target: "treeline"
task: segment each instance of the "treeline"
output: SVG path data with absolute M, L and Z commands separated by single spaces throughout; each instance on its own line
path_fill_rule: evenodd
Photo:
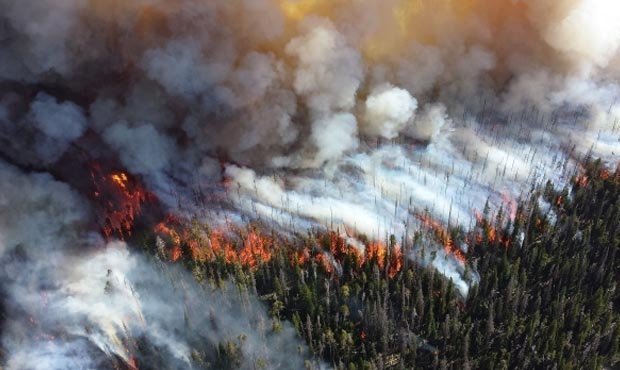
M 582 174 L 575 176 L 569 187 L 558 191 L 550 184 L 532 192 L 530 198 L 520 203 L 515 215 L 506 215 L 502 210 L 492 216 L 486 209 L 472 232 L 452 231 L 456 242 L 468 242 L 467 266 L 480 275 L 479 283 L 472 287 L 467 297 L 460 296 L 453 283 L 434 270 L 422 267 L 408 260 L 395 274 L 386 262 L 397 241 L 394 237 L 387 241 L 387 256 L 376 255 L 362 264 L 354 254 L 341 256 L 335 269 L 312 257 L 303 261 L 295 260 L 295 251 L 303 249 L 329 250 L 334 234 L 310 234 L 284 246 L 273 237 L 273 259 L 252 268 L 221 258 L 205 263 L 187 257 L 184 261 L 198 280 L 217 285 L 231 278 L 240 290 L 251 290 L 268 304 L 275 323 L 272 329 L 277 332 L 280 320 L 289 320 L 317 358 L 338 369 L 595 369 L 617 365 L 620 359 L 620 293 L 617 286 L 620 276 L 620 171 L 610 172 L 596 161 L 586 165 Z

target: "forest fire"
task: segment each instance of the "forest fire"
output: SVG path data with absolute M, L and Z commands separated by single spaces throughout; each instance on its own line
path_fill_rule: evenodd
M 211 261 L 215 260 L 219 257 L 224 259 L 227 264 L 237 263 L 239 261 L 238 254 L 231 242 L 226 238 L 224 233 L 216 230 L 209 233 L 205 253 L 204 255 L 205 261 Z
M 506 192 L 502 192 L 501 195 L 503 205 L 511 221 L 515 220 L 517 214 L 518 202 Z
M 618 275 L 620 200 L 620 0 L 497 1 L 471 0 L 76 0 L 0 1 L 0 261 L 0 337 L 0 369 L 241 369 L 550 368 L 616 368 L 620 362 L 620 327 Z
M 264 237 L 255 231 L 250 231 L 244 241 L 244 246 L 239 255 L 239 259 L 242 265 L 247 266 L 252 269 L 256 269 L 262 263 L 270 261 L 272 257 L 272 253 L 270 247 L 272 244 L 268 238 Z
M 165 238 L 170 245 L 167 253 L 170 260 L 175 262 L 185 255 L 195 261 L 204 262 L 212 262 L 221 257 L 227 264 L 240 263 L 244 266 L 254 270 L 262 264 L 270 261 L 272 257 L 272 240 L 257 231 L 251 230 L 245 234 L 239 231 L 238 235 L 242 238 L 241 248 L 237 248 L 231 238 L 227 238 L 223 232 L 216 230 L 199 230 L 187 227 L 176 217 L 168 216 L 165 221 L 158 223 L 154 228 L 154 232 L 159 236 Z
M 602 179 L 603 180 L 607 180 L 611 178 L 615 183 L 616 183 L 620 182 L 620 163 L 619 161 L 615 171 L 616 172 L 612 172 L 610 169 L 604 168 L 600 169 L 598 175 L 598 177 Z
M 574 181 L 576 185 L 582 188 L 584 188 L 588 185 L 589 181 L 589 180 L 588 176 L 584 175 L 580 175 L 576 177 Z
M 393 278 L 401 271 L 404 264 L 404 256 L 400 247 L 401 246 L 395 246 L 392 251 L 390 262 L 388 269 L 388 277 Z
M 371 242 L 366 248 L 366 260 L 371 261 L 376 260 L 378 266 L 382 269 L 384 268 L 386 259 L 387 251 L 384 245 L 380 243 L 376 242 Z
M 611 178 L 616 183 L 620 182 L 620 160 L 616 166 L 616 170 L 612 171 L 611 169 L 605 168 L 587 169 L 583 168 L 579 168 L 579 173 L 573 178 L 573 182 L 576 187 L 585 188 L 589 185 L 591 178 L 599 178 L 603 180 L 607 180 Z
M 329 257 L 329 255 L 325 253 L 319 253 L 314 257 L 314 261 L 323 268 L 323 270 L 329 274 L 333 274 L 334 272 L 334 265 Z
M 271 261 L 274 255 L 281 252 L 286 255 L 292 265 L 304 266 L 312 261 L 322 267 L 328 274 L 332 274 L 336 271 L 335 266 L 342 266 L 348 261 L 352 261 L 356 269 L 362 268 L 366 263 L 376 263 L 382 271 L 386 269 L 388 276 L 393 279 L 404 266 L 404 256 L 400 246 L 396 245 L 389 248 L 383 243 L 375 242 L 370 242 L 363 252 L 350 244 L 335 232 L 330 232 L 319 236 L 325 248 L 315 250 L 310 246 L 299 249 L 288 248 L 286 242 L 278 243 L 272 238 L 265 235 L 255 228 L 226 233 L 220 230 L 213 230 L 190 228 L 175 217 L 168 216 L 166 220 L 157 224 L 153 230 L 164 242 L 165 250 L 159 251 L 174 263 L 185 257 L 201 262 L 215 262 L 220 259 L 227 264 L 239 264 L 245 268 L 256 270 L 262 265 Z
M 494 226 L 479 212 L 475 211 L 474 213 L 478 224 L 483 232 L 481 233 L 476 233 L 475 238 L 475 242 L 478 244 L 482 244 L 486 238 L 489 243 L 493 245 L 501 245 L 505 248 L 509 248 L 511 244 L 511 240 L 510 236 L 500 231 Z M 561 197 L 558 197 L 558 201 L 562 201 Z M 515 215 L 516 218 L 516 212 Z
M 445 253 L 452 256 L 462 263 L 466 263 L 467 259 L 465 254 L 459 247 L 455 245 L 454 241 L 448 230 L 440 223 L 432 218 L 429 214 L 422 214 L 417 216 L 422 223 L 423 227 L 430 230 L 434 232 L 436 237 L 442 244 L 444 248 Z
M 114 236 L 123 239 L 131 236 L 135 220 L 141 213 L 143 204 L 152 197 L 137 180 L 126 173 L 121 171 L 114 171 L 106 173 L 98 163 L 91 166 L 91 180 L 95 189 L 93 193 L 97 205 L 102 233 L 108 239 Z
M 402 269 L 403 263 L 403 255 L 400 247 L 396 244 L 388 248 L 384 243 L 376 241 L 372 241 L 367 244 L 363 252 L 356 247 L 348 244 L 346 240 L 338 235 L 336 232 L 330 232 L 327 236 L 329 240 L 329 248 L 331 253 L 338 264 L 343 265 L 346 259 L 350 258 L 354 261 L 357 268 L 361 268 L 368 263 L 376 263 L 381 270 L 385 269 L 387 264 L 388 274 L 392 279 Z
M 322 248 L 316 249 L 313 245 L 300 249 L 288 248 L 286 242 L 278 243 L 272 238 L 263 234 L 255 227 L 241 228 L 227 231 L 210 229 L 203 225 L 185 220 L 173 215 L 169 215 L 152 227 L 153 231 L 163 243 L 158 245 L 162 257 L 173 262 L 178 262 L 186 258 L 200 262 L 214 262 L 220 259 L 227 264 L 239 264 L 245 268 L 255 270 L 272 259 L 276 253 L 283 252 L 293 265 L 304 266 L 311 262 L 319 265 L 329 274 L 334 274 L 338 267 L 352 262 L 355 269 L 360 269 L 369 264 L 375 264 L 392 279 L 403 269 L 405 257 L 400 246 L 393 242 L 388 245 L 379 241 L 367 241 L 364 248 L 351 245 L 344 237 L 333 231 L 317 235 Z M 146 191 L 134 177 L 123 171 L 114 171 L 104 172 L 100 164 L 94 164 L 91 168 L 91 178 L 95 188 L 94 194 L 101 214 L 101 229 L 106 238 L 117 237 L 123 239 L 131 236 L 137 217 L 141 214 L 143 205 L 155 197 Z M 464 254 L 454 243 L 447 230 L 428 216 L 422 218 L 424 226 L 433 230 L 447 253 L 464 263 L 466 259 Z
M 110 175 L 110 177 L 114 183 L 116 183 L 120 188 L 125 190 L 127 187 L 128 178 L 126 174 L 122 172 L 118 173 L 115 173 Z

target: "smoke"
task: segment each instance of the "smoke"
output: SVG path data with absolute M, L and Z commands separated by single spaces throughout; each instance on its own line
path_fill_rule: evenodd
M 53 97 L 41 92 L 36 98 L 31 107 L 33 118 L 38 129 L 51 138 L 55 139 L 62 142 L 69 142 L 75 140 L 83 134 L 86 128 L 86 120 L 81 109 L 73 103 L 69 102 L 58 104 Z
M 105 270 L 122 255 L 128 262 L 111 270 L 137 287 L 143 281 L 133 271 L 152 264 L 116 245 L 105 249 L 100 239 L 89 232 L 99 220 L 91 220 L 92 194 L 85 184 L 91 162 L 110 163 L 139 177 L 161 202 L 165 212 L 199 219 L 216 227 L 226 224 L 258 221 L 283 233 L 294 234 L 311 227 L 335 227 L 352 239 L 362 234 L 381 241 L 393 233 L 407 244 L 422 226 L 418 216 L 426 212 L 443 224 L 468 229 L 476 222 L 473 214 L 488 202 L 492 210 L 511 206 L 535 184 L 549 179 L 561 187 L 585 154 L 616 165 L 620 148 L 620 87 L 620 7 L 615 0 L 509 1 L 471 0 L 366 0 L 358 1 L 238 0 L 22 1 L 0 0 L 0 146 L 3 186 L 16 186 L 2 194 L 3 208 L 20 216 L 2 218 L 3 268 L 11 278 L 3 287 L 18 307 L 10 319 L 12 329 L 2 332 L 5 348 L 17 348 L 18 338 L 34 342 L 26 333 L 29 302 L 19 300 L 17 290 L 32 287 L 22 298 L 46 289 L 58 294 L 58 306 L 34 314 L 47 327 L 73 326 L 57 319 L 68 287 L 78 278 L 98 286 L 104 277 L 87 277 L 79 267 L 93 263 L 93 271 Z M 45 354 L 59 364 L 72 357 L 96 362 L 97 353 L 118 353 L 116 346 L 93 341 L 92 333 L 110 339 L 89 305 L 74 311 L 94 329 L 59 339 L 34 343 L 27 354 L 9 359 L 11 366 Z M 416 262 L 435 267 L 453 280 L 464 295 L 471 281 L 462 262 L 444 254 L 438 242 L 426 239 L 410 256 Z M 144 284 L 143 297 L 158 297 L 157 290 L 175 297 L 153 268 L 144 274 L 152 278 L 154 285 Z M 174 335 L 175 344 L 165 344 L 175 360 L 184 363 L 184 338 Z M 158 305 L 150 300 L 139 311 L 159 322 Z M 148 324 L 146 329 L 127 328 L 161 344 Z M 106 302 L 106 292 L 83 299 Z M 40 288 L 41 281 L 57 281 L 52 287 Z M 182 325 L 176 322 L 165 329 L 174 332 Z M 201 293 L 218 301 L 217 292 Z
M 336 110 L 350 110 L 355 104 L 355 95 L 360 85 L 363 74 L 360 54 L 349 46 L 344 38 L 335 28 L 332 24 L 326 21 L 317 20 L 304 23 L 301 30 L 302 35 L 291 40 L 286 47 L 285 52 L 297 59 L 297 64 L 294 74 L 293 86 L 297 94 L 306 99 L 306 104 L 312 115 L 320 116 Z
M 104 141 L 114 150 L 118 152 L 121 160 L 129 170 L 135 173 L 147 176 L 158 173 L 170 165 L 170 158 L 175 149 L 174 144 L 171 139 L 158 132 L 153 126 L 147 124 L 133 127 L 129 127 L 124 123 L 120 122 L 106 128 L 103 134 Z
M 364 134 L 370 137 L 379 136 L 388 140 L 396 138 L 399 134 L 411 121 L 417 108 L 417 102 L 407 90 L 393 87 L 388 85 L 376 89 L 367 99 L 365 103 L 365 118 L 367 124 L 363 126 Z
M 450 125 L 450 119 L 446 112 L 446 107 L 440 103 L 436 104 L 431 104 L 426 106 L 425 110 L 413 124 L 408 127 L 408 131 L 406 133 L 411 137 L 415 139 L 430 142 L 440 134 L 443 127 Z
M 545 22 L 539 26 L 544 40 L 550 46 L 561 53 L 579 66 L 587 67 L 607 67 L 620 48 L 620 26 L 617 22 L 620 18 L 620 5 L 616 2 L 609 0 L 593 0 L 589 1 L 565 1 L 555 5 L 550 2 L 542 2 L 532 7 L 537 13 L 534 18 L 541 18 L 547 11 L 557 17 L 555 22 Z M 542 18 L 536 21 L 542 23 Z
M 296 339 L 293 327 L 285 323 L 279 333 L 274 332 L 272 319 L 268 318 L 262 305 L 251 291 L 240 290 L 231 283 L 225 283 L 222 289 L 199 286 L 187 272 L 130 253 L 124 242 L 113 242 L 107 245 L 96 233 L 88 232 L 90 213 L 83 200 L 67 186 L 44 174 L 25 175 L 5 164 L 0 164 L 0 173 L 13 181 L 1 184 L 0 226 L 3 293 L 5 300 L 2 345 L 7 355 L 6 366 L 10 369 L 111 368 L 115 359 L 122 359 L 126 365 L 136 361 L 143 368 L 200 368 L 217 361 L 216 351 L 219 344 L 234 343 L 239 349 L 239 368 L 252 369 L 258 361 L 272 368 L 297 369 L 303 367 L 304 359 L 298 350 L 306 348 Z

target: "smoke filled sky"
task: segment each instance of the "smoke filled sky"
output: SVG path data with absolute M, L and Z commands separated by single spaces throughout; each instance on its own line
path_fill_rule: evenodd
M 29 362 L 44 356 L 55 363 L 45 368 L 65 368 L 79 357 L 84 368 L 97 367 L 102 352 L 129 360 L 118 337 L 140 335 L 166 348 L 177 367 L 185 368 L 188 342 L 202 340 L 196 334 L 175 338 L 183 323 L 169 319 L 171 311 L 182 312 L 184 308 L 160 303 L 182 295 L 154 265 L 119 241 L 108 244 L 97 234 L 96 205 L 84 185 L 92 162 L 105 163 L 136 176 L 158 200 L 165 212 L 217 226 L 258 222 L 289 236 L 313 228 L 335 227 L 353 242 L 361 234 L 380 241 L 393 234 L 407 242 L 420 226 L 418 215 L 427 212 L 441 223 L 470 228 L 487 199 L 492 209 L 513 210 L 518 198 L 527 195 L 534 184 L 551 179 L 559 188 L 578 166 L 578 159 L 589 154 L 615 166 L 620 156 L 620 1 L 611 0 L 0 0 L 0 245 L 4 295 L 14 303 L 1 337 L 9 369 L 42 368 Z M 462 263 L 444 255 L 441 246 L 426 246 L 437 249 L 437 258 L 420 260 L 452 278 L 463 295 L 469 290 Z M 208 303 L 195 303 L 198 310 L 216 309 L 218 301 L 238 302 L 226 292 L 200 292 Z M 243 348 L 279 364 L 278 355 L 260 347 L 259 332 Z M 123 287 L 107 295 L 104 290 L 109 269 Z M 222 314 L 219 318 L 232 334 L 247 328 Z M 131 315 L 144 315 L 144 325 L 123 327 Z M 245 312 L 248 323 L 266 315 L 258 303 L 255 312 Z M 132 285 L 141 286 L 142 292 L 134 297 Z M 63 327 L 69 335 L 41 336 L 59 332 Z M 215 330 L 211 342 L 226 336 Z M 198 324 L 209 321 L 197 314 Z M 50 301 L 39 307 L 43 295 Z

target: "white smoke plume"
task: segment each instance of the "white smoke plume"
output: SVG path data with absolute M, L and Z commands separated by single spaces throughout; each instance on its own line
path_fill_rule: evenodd
M 21 217 L 1 219 L 4 252 L 26 249 L 28 269 L 5 256 L 5 270 L 14 272 L 3 288 L 14 298 L 16 288 L 33 285 L 45 276 L 69 284 L 83 263 L 105 264 L 120 253 L 119 248 L 85 257 L 77 246 L 92 245 L 93 236 L 71 235 L 93 227 L 74 226 L 87 220 L 89 196 L 83 196 L 90 161 L 113 163 L 141 178 L 169 212 L 199 218 L 214 226 L 258 220 L 282 233 L 296 234 L 310 227 L 332 227 L 384 241 L 391 233 L 409 243 L 421 225 L 417 216 L 427 212 L 443 224 L 471 228 L 475 214 L 488 200 L 492 209 L 512 207 L 518 198 L 527 195 L 533 184 L 550 179 L 561 187 L 583 156 L 590 155 L 616 166 L 620 149 L 620 6 L 616 0 L 461 0 L 231 0 L 24 1 L 0 0 L 0 158 L 25 172 L 36 171 L 51 175 L 23 175 L 3 164 L 2 183 L 23 183 L 1 199 Z M 471 277 L 464 276 L 464 266 L 429 241 L 413 250 L 411 259 L 441 270 L 466 295 Z M 27 324 L 27 301 L 16 301 L 14 329 L 3 331 L 4 347 L 14 346 Z M 34 346 L 28 356 L 47 354 L 58 363 L 76 354 L 54 341 L 47 347 Z M 61 340 L 82 344 L 93 340 L 89 333 Z M 127 261 L 127 270 L 112 273 L 130 276 L 133 265 Z M 73 199 L 59 202 L 48 200 L 50 196 Z M 52 206 L 37 207 L 39 197 Z M 74 262 L 79 267 L 54 270 Z M 419 250 L 438 251 L 433 258 Z M 113 351 L 95 344 L 94 351 Z M 78 314 L 89 318 L 89 309 Z M 21 240 L 24 235 L 38 240 Z
M 367 125 L 363 126 L 364 134 L 370 137 L 378 136 L 390 140 L 395 138 L 410 124 L 415 112 L 417 108 L 417 102 L 407 90 L 393 87 L 388 85 L 377 88 L 367 99 L 365 103 L 365 117 Z

